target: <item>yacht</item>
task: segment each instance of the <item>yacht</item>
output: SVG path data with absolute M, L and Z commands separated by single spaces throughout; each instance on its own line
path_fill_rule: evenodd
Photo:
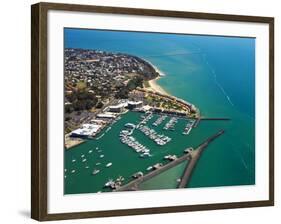
M 110 163 L 107 163 L 106 166 L 107 167 L 113 166 L 112 165 L 111 161 Z
M 150 166 L 145 170 L 149 171 L 153 169 L 153 168 L 154 167 Z
M 132 177 L 137 179 L 138 178 L 143 177 L 144 174 L 140 171 L 132 175 Z
M 101 171 L 97 169 L 94 169 L 92 173 L 94 175 L 95 175 Z
M 121 182 L 124 181 L 124 177 L 123 176 L 119 176 L 116 180 L 117 182 Z
M 111 179 L 109 179 L 105 184 L 104 186 L 107 187 L 109 187 L 115 184 L 115 182 Z

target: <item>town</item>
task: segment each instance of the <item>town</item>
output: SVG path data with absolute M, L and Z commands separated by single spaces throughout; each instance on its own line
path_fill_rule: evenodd
M 156 79 L 159 75 L 157 69 L 147 61 L 138 57 L 126 54 L 105 52 L 101 51 L 78 49 L 67 49 L 65 51 L 65 74 L 64 78 L 65 92 L 65 146 L 67 149 L 83 142 L 83 138 L 95 138 L 103 130 L 110 129 L 110 125 L 118 120 L 125 113 L 129 111 L 134 111 L 148 114 L 152 113 L 189 118 L 199 118 L 199 111 L 195 106 L 183 100 L 176 97 L 146 88 L 148 81 Z M 147 133 L 152 131 L 143 126 L 142 132 Z M 158 140 L 158 144 L 165 144 L 166 138 Z M 173 121 L 166 127 L 170 129 L 173 125 Z M 184 132 L 188 133 L 189 127 Z M 129 142 L 126 138 L 122 141 Z

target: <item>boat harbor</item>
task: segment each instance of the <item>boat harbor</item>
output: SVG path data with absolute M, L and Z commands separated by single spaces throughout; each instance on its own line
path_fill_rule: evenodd
M 191 150 L 187 153 L 178 158 L 177 158 L 170 155 L 166 157 L 172 160 L 171 161 L 165 165 L 158 163 L 153 166 L 153 171 L 145 175 L 142 175 L 125 185 L 116 187 L 116 191 L 118 191 L 139 190 L 138 185 L 142 184 L 141 183 L 146 181 L 163 172 L 179 164 L 186 160 L 188 160 L 189 161 L 183 174 L 182 178 L 180 178 L 178 186 L 178 188 L 182 188 L 186 186 L 191 176 L 193 170 L 201 155 L 206 147 L 213 141 L 218 137 L 224 133 L 223 129 L 208 138 L 195 149 Z
M 78 192 L 84 193 L 91 192 L 108 192 L 116 190 L 134 180 L 136 180 L 165 167 L 169 164 L 179 160 L 182 156 L 187 155 L 192 148 L 197 142 L 192 138 L 188 137 L 192 132 L 194 120 L 190 119 L 154 113 L 150 113 L 128 112 L 105 129 L 98 135 L 96 139 L 87 139 L 84 143 L 64 152 L 67 153 L 64 174 L 64 178 L 67 184 L 65 190 L 67 193 Z

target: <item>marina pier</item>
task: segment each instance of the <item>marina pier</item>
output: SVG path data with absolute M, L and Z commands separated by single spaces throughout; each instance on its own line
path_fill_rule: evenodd
M 200 120 L 216 120 L 227 121 L 232 119 L 225 117 L 224 117 L 201 117 Z
M 211 136 L 202 143 L 195 149 L 190 151 L 182 156 L 162 166 L 149 173 L 130 182 L 126 184 L 115 189 L 115 191 L 127 191 L 138 190 L 139 183 L 140 184 L 148 180 L 181 163 L 185 161 L 186 160 L 190 160 L 183 174 L 181 181 L 178 186 L 178 188 L 180 188 L 185 187 L 189 180 L 193 170 L 200 156 L 206 147 L 215 139 L 224 133 L 224 130 L 221 130 L 215 134 Z
M 232 119 L 225 117 L 199 117 L 194 120 L 196 120 L 193 125 L 193 128 L 195 128 L 199 125 L 200 121 L 208 120 L 209 121 L 228 121 Z

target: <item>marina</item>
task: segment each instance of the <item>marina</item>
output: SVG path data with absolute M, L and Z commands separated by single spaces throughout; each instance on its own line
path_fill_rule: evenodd
M 159 116 L 159 117 L 153 124 L 153 126 L 157 126 L 161 124 L 167 117 L 167 115 L 163 115 Z
M 203 137 L 197 136 L 190 137 L 191 133 L 187 135 L 182 134 L 187 125 L 190 125 L 193 120 L 189 120 L 184 118 L 177 118 L 178 121 L 174 131 L 162 129 L 174 117 L 165 115 L 166 124 L 164 121 L 161 114 L 153 113 L 128 112 L 110 126 L 111 128 L 112 137 L 105 135 L 100 139 L 88 139 L 85 143 L 67 151 L 66 169 L 65 174 L 69 183 L 75 184 L 75 188 L 71 187 L 65 189 L 68 193 L 72 193 L 71 189 L 80 189 L 80 192 L 93 192 L 105 192 L 117 189 L 120 185 L 116 184 L 116 180 L 122 173 L 122 185 L 130 182 L 134 179 L 141 178 L 154 170 L 157 170 L 169 163 L 174 161 L 182 155 L 189 152 L 183 150 L 191 150 L 189 146 L 199 144 L 197 143 Z M 164 139 L 170 144 L 157 144 L 154 140 L 158 138 Z M 86 179 L 90 184 L 92 181 L 100 184 L 90 188 L 84 183 Z M 153 125 L 159 118 L 163 119 L 160 125 Z M 122 158 L 128 158 L 126 161 L 127 166 L 123 166 Z M 81 162 L 75 159 L 81 157 Z M 196 130 L 201 128 L 199 127 L 205 123 L 202 123 Z M 135 178 L 132 176 L 138 173 Z M 211 128 L 211 124 L 210 131 L 216 127 Z M 104 185 L 108 183 L 106 188 Z
M 172 117 L 165 125 L 163 129 L 166 130 L 170 130 L 174 131 L 175 130 L 175 126 L 178 121 L 178 118 L 176 117 Z
M 172 140 L 171 138 L 162 134 L 158 134 L 154 129 L 150 129 L 149 127 L 144 125 L 140 125 L 138 129 L 157 144 L 162 146 L 163 145 L 167 144 L 168 143 Z
M 197 122 L 193 120 L 189 120 L 188 124 L 187 122 L 185 129 L 184 127 L 184 130 L 182 134 L 184 135 L 188 135 L 192 129 L 194 125 L 195 122 Z

